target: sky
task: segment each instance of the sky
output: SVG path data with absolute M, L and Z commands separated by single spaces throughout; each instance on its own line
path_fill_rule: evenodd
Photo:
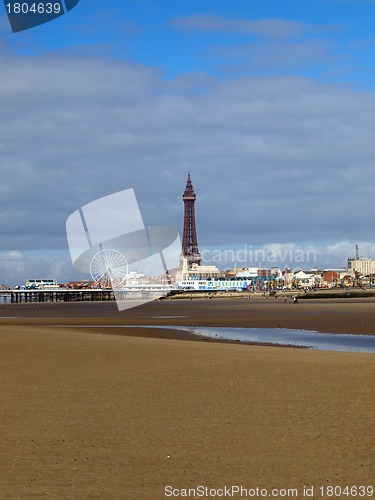
M 347 258 L 354 255 L 357 242 L 361 256 L 375 258 L 374 218 L 375 166 L 375 0 L 81 0 L 74 9 L 52 22 L 18 33 L 12 33 L 3 2 L 0 6 L 0 174 L 1 215 L 0 282 L 11 286 L 24 283 L 27 278 L 57 278 L 61 283 L 78 278 L 69 256 L 65 222 L 70 215 L 85 204 L 124 189 L 134 188 L 145 225 L 167 225 L 182 232 L 183 218 L 182 196 L 189 171 L 197 197 L 196 206 L 198 242 L 207 263 L 214 263 L 220 267 L 247 266 L 309 268 L 345 267 Z

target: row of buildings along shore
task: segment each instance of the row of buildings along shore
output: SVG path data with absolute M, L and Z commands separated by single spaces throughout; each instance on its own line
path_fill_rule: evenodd
M 182 268 L 161 276 L 148 276 L 141 273 L 133 272 L 129 273 L 124 283 L 124 287 L 143 287 L 159 285 L 166 288 L 181 290 L 221 291 L 225 290 L 232 291 L 258 291 L 304 289 L 319 289 L 353 287 L 360 288 L 375 287 L 375 259 L 348 259 L 348 268 L 318 270 L 318 268 L 313 268 L 309 270 L 292 270 L 286 267 L 282 270 L 277 267 L 267 269 L 256 267 L 243 267 L 222 271 L 215 266 L 193 264 L 188 266 L 186 260 Z M 88 280 L 74 281 L 64 284 L 58 283 L 56 279 L 27 279 L 24 285 L 19 285 L 15 289 L 26 290 L 32 290 L 91 289 L 102 288 L 95 282 Z M 0 285 L 0 289 L 5 290 L 10 288 L 4 285 Z
M 186 263 L 182 270 L 177 272 L 175 285 L 177 289 L 192 290 L 213 290 L 217 289 L 240 290 L 251 289 L 260 291 L 274 289 L 294 289 L 298 288 L 308 289 L 342 287 L 361 287 L 375 286 L 375 260 L 369 259 L 348 259 L 348 268 L 318 270 L 318 268 L 313 268 L 309 270 L 297 270 L 293 271 L 287 267 L 282 270 L 277 267 L 269 269 L 254 267 L 247 267 L 235 268 L 222 272 L 217 267 L 193 264 L 189 267 Z
M 275 266 L 270 269 L 255 267 L 241 267 L 223 271 L 214 266 L 194 263 L 189 265 L 185 256 L 182 267 L 162 276 L 149 276 L 133 271 L 128 274 L 124 283 L 124 287 L 145 287 L 159 285 L 179 290 L 194 290 L 215 291 L 224 290 L 239 291 L 246 290 L 261 291 L 270 290 L 315 289 L 354 287 L 359 288 L 375 286 L 375 260 L 362 258 L 354 259 L 348 259 L 348 268 L 318 270 L 316 267 L 309 270 L 292 270 L 286 266 L 283 270 Z M 58 283 L 56 279 L 27 279 L 24 285 L 15 287 L 21 289 L 53 290 L 60 289 L 90 289 L 101 288 L 98 284 L 90 280 L 74 281 L 64 284 Z M 1 284 L 0 288 L 4 290 L 9 288 Z

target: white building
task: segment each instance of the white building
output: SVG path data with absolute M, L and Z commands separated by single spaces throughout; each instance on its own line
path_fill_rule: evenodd
M 200 280 L 204 280 L 210 278 L 217 278 L 222 276 L 224 274 L 215 266 L 209 266 L 199 265 L 196 263 L 194 263 L 189 267 L 188 259 L 184 256 L 181 270 L 177 271 L 176 276 L 176 282 L 182 282 L 187 281 L 193 279 Z
M 302 288 L 307 287 L 311 287 L 315 286 L 315 276 L 314 274 L 306 273 L 302 270 L 294 274 L 293 280 L 294 280 L 296 286 Z
M 353 274 L 357 272 L 361 275 L 365 275 L 363 276 L 375 274 L 375 260 L 362 258 L 355 259 L 352 258 L 348 259 L 348 272 Z
M 257 267 L 254 267 L 250 268 L 244 268 L 240 271 L 236 272 L 236 277 L 242 278 L 246 278 L 257 277 L 259 273 Z

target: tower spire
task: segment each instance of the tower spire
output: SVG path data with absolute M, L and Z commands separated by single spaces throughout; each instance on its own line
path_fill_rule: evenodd
M 195 214 L 195 207 L 194 207 L 196 196 L 191 180 L 190 173 L 188 173 L 187 181 L 185 191 L 183 195 L 184 207 L 184 222 L 182 248 L 182 256 L 187 258 L 189 265 L 193 263 L 200 264 L 201 257 L 199 253 L 196 233 Z

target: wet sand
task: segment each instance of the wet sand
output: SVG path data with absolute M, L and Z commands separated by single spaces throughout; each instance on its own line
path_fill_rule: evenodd
M 370 354 L 338 353 L 188 340 L 191 336 L 178 332 L 145 328 L 104 329 L 107 324 L 129 325 L 182 324 L 208 326 L 279 326 L 348 333 L 374 333 L 375 303 L 373 299 L 314 301 L 286 304 L 275 299 L 221 299 L 189 301 L 160 301 L 119 313 L 114 303 L 5 305 L 0 307 L 0 371 L 1 381 L 0 498 L 155 499 L 167 498 L 164 488 L 169 485 L 179 489 L 205 486 L 216 489 L 236 485 L 246 488 L 296 488 L 289 496 L 281 495 L 273 498 L 304 498 L 303 487 L 314 486 L 313 498 L 331 498 L 322 486 L 375 486 L 375 356 Z M 74 328 L 86 324 L 99 326 L 94 329 Z M 334 498 L 352 498 L 342 494 Z

